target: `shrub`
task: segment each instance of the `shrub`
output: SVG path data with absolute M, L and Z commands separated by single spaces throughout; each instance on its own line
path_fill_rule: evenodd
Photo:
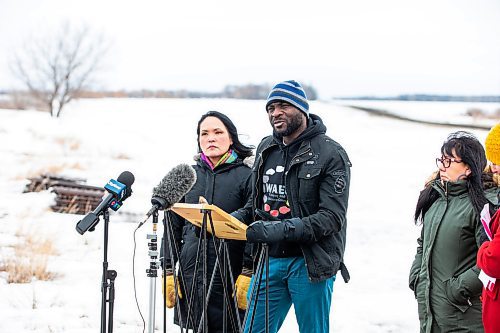
M 52 241 L 48 239 L 43 239 L 40 237 L 36 237 L 32 234 L 24 234 L 21 232 L 17 234 L 21 242 L 13 247 L 14 253 L 13 257 L 5 259 L 0 265 L 0 271 L 5 271 L 7 274 L 7 283 L 29 283 L 34 278 L 43 281 L 53 280 L 57 275 L 47 270 L 47 263 L 50 256 L 57 254 Z

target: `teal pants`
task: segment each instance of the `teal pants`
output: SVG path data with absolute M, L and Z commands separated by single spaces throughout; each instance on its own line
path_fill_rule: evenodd
M 295 316 L 301 333 L 329 333 L 329 317 L 333 287 L 335 276 L 323 281 L 313 283 L 309 281 L 304 257 L 278 258 L 269 257 L 269 332 L 273 333 L 279 330 L 292 304 L 295 310 Z M 248 312 L 244 333 L 256 333 L 265 332 L 265 303 L 266 293 L 265 288 L 267 271 L 264 270 L 259 290 L 257 303 L 252 327 L 250 332 L 251 319 L 254 308 L 255 300 L 250 300 L 250 293 L 253 288 L 257 288 L 256 281 L 258 277 L 254 276 L 247 296 Z

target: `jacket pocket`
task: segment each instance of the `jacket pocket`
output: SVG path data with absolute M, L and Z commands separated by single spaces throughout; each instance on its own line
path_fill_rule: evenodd
M 301 168 L 298 172 L 297 176 L 299 184 L 299 199 L 304 202 L 305 201 L 316 201 L 318 198 L 319 187 L 318 189 L 320 175 L 322 168 Z
M 443 282 L 446 295 L 445 295 L 448 300 L 451 304 L 462 312 L 465 313 L 472 305 L 470 298 L 466 293 L 466 291 L 464 288 L 460 287 L 458 279 L 459 278 L 453 277 Z
M 417 287 L 419 278 L 419 274 L 416 274 L 412 279 L 409 284 L 409 287 L 413 292 L 416 300 L 417 298 Z

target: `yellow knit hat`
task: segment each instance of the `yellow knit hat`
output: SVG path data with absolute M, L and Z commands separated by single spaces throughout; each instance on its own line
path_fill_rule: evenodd
M 486 156 L 489 161 L 495 164 L 500 165 L 500 123 L 492 128 L 488 134 L 485 142 L 485 146 Z

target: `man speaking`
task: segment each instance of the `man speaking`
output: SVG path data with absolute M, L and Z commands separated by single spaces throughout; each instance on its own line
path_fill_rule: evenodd
M 269 247 L 269 331 L 277 333 L 293 303 L 300 332 L 329 332 L 329 316 L 333 286 L 337 271 L 341 270 L 345 282 L 349 277 L 343 262 L 346 232 L 346 215 L 348 203 L 351 164 L 343 147 L 326 135 L 326 128 L 320 117 L 309 113 L 309 104 L 304 90 L 298 82 L 292 80 L 282 82 L 273 87 L 267 99 L 266 110 L 274 133 L 263 139 L 257 148 L 252 179 L 252 196 L 246 206 L 232 215 L 250 224 L 247 230 L 247 241 L 255 243 L 267 243 Z M 260 283 L 259 293 L 254 320 L 246 320 L 245 332 L 265 332 L 265 284 L 267 272 L 264 272 L 260 282 L 255 274 L 253 284 Z M 270 217 L 266 220 L 256 220 L 255 209 L 263 210 Z M 250 299 L 248 305 L 248 318 L 252 318 L 255 299 Z

